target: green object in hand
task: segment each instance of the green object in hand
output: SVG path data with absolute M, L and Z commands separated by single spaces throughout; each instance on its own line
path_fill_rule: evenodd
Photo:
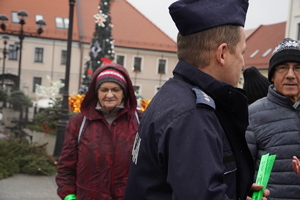
M 255 183 L 259 185 L 263 185 L 264 186 L 263 189 L 254 192 L 252 196 L 252 200 L 261 200 L 261 199 L 263 195 L 263 191 L 265 190 L 268 183 L 269 179 L 272 169 L 276 156 L 277 155 L 269 155 L 269 152 L 261 157 L 261 159 Z
M 63 199 L 66 200 L 75 200 L 76 199 L 76 195 L 74 194 L 70 194 L 68 195 Z

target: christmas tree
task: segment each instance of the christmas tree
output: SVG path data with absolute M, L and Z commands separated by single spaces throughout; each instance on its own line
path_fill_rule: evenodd
M 79 90 L 79 94 L 86 94 L 87 90 L 88 92 L 88 87 L 90 84 L 91 78 L 93 71 L 91 65 L 91 60 L 88 60 L 85 64 L 84 73 L 82 79 L 81 85 L 82 85 L 80 89 Z
M 112 33 L 112 28 L 113 26 L 111 22 L 110 11 L 110 1 L 114 0 L 101 0 L 100 4 L 98 7 L 99 10 L 97 14 L 94 15 L 96 25 L 95 26 L 95 31 L 93 35 L 94 37 L 91 42 L 90 56 L 90 60 L 86 62 L 86 66 L 84 72 L 82 86 L 80 93 L 84 94 L 86 90 L 90 83 L 90 79 L 94 71 L 99 67 L 108 63 L 112 62 L 114 59 L 114 41 L 111 37 Z

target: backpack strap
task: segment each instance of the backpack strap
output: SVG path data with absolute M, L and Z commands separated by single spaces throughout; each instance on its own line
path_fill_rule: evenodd
M 137 131 L 133 146 L 132 153 L 132 160 L 134 164 L 137 164 L 137 160 L 138 156 L 139 148 L 141 141 L 141 139 Z M 136 110 L 135 113 L 135 114 L 138 124 L 140 124 L 140 121 Z
M 140 121 L 136 110 L 135 113 L 135 114 L 138 124 L 140 124 Z
M 86 121 L 86 116 L 84 116 L 83 119 L 80 129 L 78 136 L 78 144 L 80 141 L 80 139 L 82 132 L 83 129 Z

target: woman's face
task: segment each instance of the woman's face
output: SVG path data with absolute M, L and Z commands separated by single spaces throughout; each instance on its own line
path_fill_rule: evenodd
M 119 84 L 118 84 L 114 82 L 103 82 L 99 87 L 97 91 L 98 93 L 98 97 L 101 107 L 102 107 L 107 111 L 112 111 L 115 107 L 120 105 L 121 104 L 124 97 L 124 94 L 122 89 Z

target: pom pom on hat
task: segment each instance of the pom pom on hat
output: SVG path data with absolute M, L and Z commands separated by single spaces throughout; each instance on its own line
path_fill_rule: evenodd
M 231 25 L 244 26 L 247 12 L 248 8 L 248 0 L 178 0 L 169 6 L 169 12 L 178 29 L 180 34 L 184 36 L 195 33 L 215 27 L 225 25 Z
M 300 63 L 300 43 L 297 41 L 289 38 L 285 38 L 280 42 L 273 52 L 271 58 L 269 62 L 268 77 L 269 81 L 272 82 L 272 80 L 275 69 L 277 66 L 286 62 L 295 62 Z
M 248 100 L 248 104 L 251 104 L 257 100 L 266 96 L 267 96 L 269 85 L 271 84 L 267 78 L 261 74 L 257 68 L 253 66 L 248 68 L 243 71 L 244 81 L 243 89 L 247 91 L 246 92 Z
M 96 85 L 95 90 L 97 91 L 100 85 L 105 82 L 114 82 L 120 85 L 124 92 L 125 94 L 126 92 L 127 84 L 126 80 L 123 75 L 119 71 L 109 68 L 105 70 L 104 70 L 97 76 L 96 81 Z

